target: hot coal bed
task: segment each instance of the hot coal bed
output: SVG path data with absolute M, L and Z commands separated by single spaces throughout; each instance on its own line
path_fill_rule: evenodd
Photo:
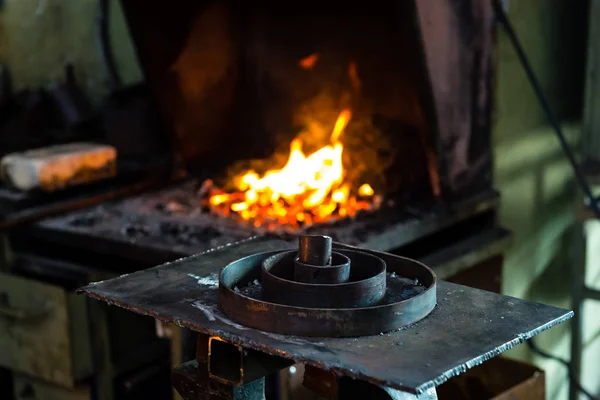
M 201 252 L 260 235 L 270 235 L 294 242 L 296 233 L 284 232 L 264 232 L 235 220 L 215 215 L 202 208 L 194 194 L 197 183 L 191 182 L 173 188 L 111 203 L 103 204 L 56 218 L 50 218 L 36 223 L 33 228 L 24 231 L 33 241 L 38 240 L 62 245 L 69 244 L 85 251 L 100 251 L 145 264 L 169 261 L 176 258 Z M 488 192 L 463 202 L 450 205 L 431 204 L 426 207 L 406 207 L 401 214 L 394 208 L 385 209 L 372 213 L 359 214 L 356 218 L 310 227 L 296 232 L 325 234 L 343 243 L 386 251 L 395 250 L 411 243 L 458 226 L 464 237 L 495 228 L 495 210 L 498 204 L 496 192 Z M 445 245 L 437 241 L 437 246 Z

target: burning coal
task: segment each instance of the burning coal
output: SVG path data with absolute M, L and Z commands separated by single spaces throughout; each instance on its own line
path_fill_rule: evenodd
M 344 147 L 340 139 L 352 116 L 351 110 L 346 109 L 339 114 L 330 137 L 329 144 L 308 155 L 303 152 L 303 142 L 298 137 L 291 142 L 289 158 L 283 168 L 269 170 L 261 176 L 252 169 L 233 178 L 238 190 L 229 193 L 218 189 L 211 189 L 207 198 L 208 206 L 212 211 L 225 216 L 236 215 L 244 220 L 251 221 L 255 227 L 261 227 L 272 230 L 282 226 L 296 228 L 353 216 L 360 210 L 372 210 L 378 208 L 381 202 L 381 196 L 377 195 L 369 183 L 363 182 L 359 186 L 347 181 L 342 159 Z

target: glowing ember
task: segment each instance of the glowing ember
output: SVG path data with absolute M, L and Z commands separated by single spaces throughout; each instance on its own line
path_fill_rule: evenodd
M 343 110 L 338 117 L 330 137 L 331 143 L 306 156 L 302 150 L 302 141 L 297 138 L 290 143 L 290 154 L 286 165 L 278 170 L 269 170 L 262 176 L 251 170 L 234 178 L 240 191 L 231 193 L 212 193 L 209 198 L 209 203 L 212 210 L 226 216 L 235 213 L 245 220 L 251 220 L 256 227 L 265 226 L 269 229 L 284 225 L 294 227 L 327 221 L 339 217 L 352 217 L 360 210 L 370 210 L 378 207 L 381 200 L 375 193 L 371 186 L 366 183 L 359 187 L 357 193 L 353 195 L 351 183 L 344 180 L 345 172 L 342 162 L 343 146 L 340 139 L 351 118 L 351 110 Z
M 360 186 L 358 191 L 359 195 L 366 197 L 371 196 L 373 196 L 374 192 L 370 185 L 368 184 L 364 184 Z
M 318 54 L 315 53 L 308 56 L 300 61 L 299 64 L 302 68 L 307 69 L 311 69 L 314 67 L 318 60 Z

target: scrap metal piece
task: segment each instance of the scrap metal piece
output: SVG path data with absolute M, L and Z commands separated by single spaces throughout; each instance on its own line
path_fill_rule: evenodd
M 294 251 L 257 255 L 245 258 L 230 264 L 222 270 L 221 276 L 223 284 L 219 290 L 223 292 L 241 285 L 249 279 L 244 276 L 254 276 L 254 269 L 261 269 L 262 297 L 276 306 L 280 304 L 296 307 L 304 307 L 318 309 L 317 314 L 325 309 L 332 312 L 337 308 L 347 308 L 358 309 L 366 307 L 375 307 L 383 300 L 386 293 L 386 264 L 380 259 L 369 254 L 356 251 L 344 251 L 339 253 L 352 261 L 351 278 L 349 282 L 335 284 L 326 284 L 295 282 L 289 271 L 295 256 Z M 252 297 L 234 291 L 234 295 L 241 297 L 235 301 L 240 303 Z M 230 305 L 226 303 L 230 297 L 224 292 L 222 310 L 230 310 Z M 380 328 L 376 322 L 371 327 L 379 333 Z M 311 337 L 325 333 L 317 329 Z M 432 275 L 429 280 L 425 277 L 424 282 L 432 282 Z M 231 273 L 235 269 L 239 269 L 239 273 Z M 264 318 L 269 318 L 268 313 L 264 313 Z M 291 334 L 300 334 L 291 331 L 287 331 Z M 251 299 L 261 301 L 260 297 Z M 300 313 L 304 310 L 295 310 Z
M 4 156 L 0 162 L 0 177 L 5 183 L 14 188 L 23 191 L 27 191 L 38 188 L 46 192 L 52 192 L 69 187 L 115 176 L 116 172 L 117 153 L 115 148 L 110 146 L 90 143 L 71 143 L 32 150 L 21 153 L 14 153 Z
M 567 310 L 441 281 L 437 282 L 438 304 L 430 315 L 412 326 L 386 334 L 351 338 L 295 337 L 254 330 L 233 321 L 218 310 L 218 291 L 213 283 L 220 268 L 238 259 L 262 252 L 291 250 L 294 246 L 287 242 L 267 237 L 258 237 L 163 265 L 86 286 L 78 291 L 93 298 L 168 322 L 172 322 L 201 333 L 218 336 L 232 343 L 302 363 L 334 371 L 339 375 L 358 379 L 411 393 L 420 394 L 477 365 L 572 317 L 573 313 Z M 383 259 L 389 272 L 418 268 L 403 258 L 386 253 L 360 249 Z M 335 251 L 340 245 L 334 244 Z

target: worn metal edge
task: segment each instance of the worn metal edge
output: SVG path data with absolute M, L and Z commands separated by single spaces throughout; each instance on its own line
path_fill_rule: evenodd
M 516 338 L 508 342 L 503 345 L 461 364 L 461 365 L 447 371 L 434 380 L 424 383 L 416 388 L 416 393 L 420 394 L 440 385 L 452 378 L 461 374 L 472 368 L 481 364 L 528 340 L 542 332 L 547 330 L 566 321 L 574 316 L 574 311 L 568 311 L 567 313 L 537 328 L 526 333 L 519 334 Z

